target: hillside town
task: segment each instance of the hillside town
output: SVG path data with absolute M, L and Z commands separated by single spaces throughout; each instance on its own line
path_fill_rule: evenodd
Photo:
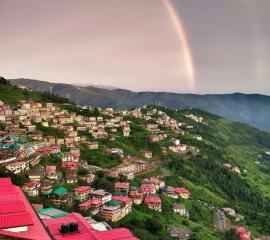
M 152 143 L 167 143 L 156 150 L 162 155 L 169 153 L 187 156 L 196 156 L 201 152 L 199 147 L 181 141 L 187 135 L 198 142 L 204 141 L 204 137 L 198 134 L 190 135 L 189 130 L 193 128 L 192 124 L 176 120 L 163 111 L 156 108 L 144 107 L 131 110 L 98 109 L 98 116 L 86 116 L 68 110 L 69 104 L 63 105 L 22 100 L 16 105 L 10 105 L 0 101 L 0 122 L 4 126 L 0 132 L 0 165 L 3 172 L 23 177 L 19 188 L 12 183 L 11 178 L 0 178 L 1 206 L 0 235 L 21 238 L 36 239 L 138 239 L 126 228 L 114 228 L 110 226 L 133 213 L 135 206 L 143 206 L 151 211 L 163 213 L 163 199 L 169 199 L 170 207 L 174 214 L 186 219 L 190 219 L 189 201 L 200 201 L 193 197 L 192 190 L 182 185 L 171 186 L 165 179 L 162 173 L 154 174 L 160 167 L 161 161 L 155 152 L 143 147 L 136 153 L 112 144 L 119 138 L 127 139 L 137 132 L 133 121 L 140 121 L 145 124 L 139 126 L 147 135 L 147 142 Z M 167 226 L 168 236 L 178 239 L 189 239 L 192 233 L 191 228 L 174 225 Z M 236 232 L 241 240 L 251 239 L 250 231 L 244 226 L 234 226 Z M 97 150 L 102 152 L 101 158 L 105 158 L 112 162 L 104 164 L 97 164 L 86 157 L 94 155 Z M 219 210 L 223 212 L 221 222 L 228 216 L 237 217 L 236 221 L 241 222 L 243 216 L 236 214 L 233 209 L 226 208 Z M 191 114 L 183 117 L 207 127 L 208 123 L 202 117 Z M 100 182 L 104 177 L 112 179 L 113 189 L 102 188 Z M 226 163 L 222 166 L 235 174 L 241 174 L 241 170 L 236 166 Z M 88 107 L 75 106 L 81 111 L 93 111 Z M 216 206 L 205 203 L 211 211 L 216 211 Z M 17 220 L 9 220 L 11 216 Z

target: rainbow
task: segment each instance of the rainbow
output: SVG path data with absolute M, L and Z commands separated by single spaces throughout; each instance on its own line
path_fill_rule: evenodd
M 195 89 L 195 75 L 193 59 L 191 48 L 189 44 L 188 38 L 183 25 L 180 17 L 177 13 L 171 1 L 169 0 L 162 0 L 163 3 L 168 13 L 176 31 L 179 41 L 181 48 L 181 57 L 183 57 L 185 65 L 186 71 L 187 76 L 191 90 L 194 91 Z

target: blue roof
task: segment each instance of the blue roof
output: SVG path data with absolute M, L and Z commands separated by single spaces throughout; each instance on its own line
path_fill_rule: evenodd
M 4 149 L 9 148 L 11 149 L 18 148 L 21 146 L 19 144 L 9 143 L 2 143 L 4 144 L 0 144 L 0 148 Z

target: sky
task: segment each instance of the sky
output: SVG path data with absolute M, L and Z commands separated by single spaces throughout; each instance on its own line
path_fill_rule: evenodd
M 166 91 L 184 93 L 228 93 L 237 92 L 270 94 L 270 13 L 270 0 L 85 0 L 0 0 L 0 75 L 6 78 L 17 78 L 21 77 L 53 82 L 81 85 L 98 84 L 112 86 L 138 91 Z

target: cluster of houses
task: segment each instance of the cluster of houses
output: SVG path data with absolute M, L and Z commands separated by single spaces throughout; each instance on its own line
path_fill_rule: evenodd
M 151 170 L 153 167 L 150 163 L 144 160 L 138 159 L 134 157 L 126 156 L 128 157 L 123 158 L 122 163 L 115 167 L 107 170 L 107 172 L 108 176 L 115 177 L 125 176 L 128 180 L 134 179 L 135 175 L 143 172 L 149 170 Z M 148 158 L 153 154 L 150 152 L 144 152 L 145 157 Z
M 185 117 L 190 119 L 197 123 L 201 123 L 205 125 L 207 125 L 207 124 L 203 119 L 203 117 L 192 114 L 185 114 Z
M 164 181 L 154 177 L 149 179 L 143 179 L 140 187 L 130 186 L 129 182 L 115 182 L 115 193 L 110 193 L 102 189 L 93 189 L 88 186 L 80 186 L 69 192 L 66 188 L 62 187 L 53 188 L 53 183 L 49 180 L 41 182 L 41 183 L 33 181 L 25 183 L 22 188 L 24 192 L 30 196 L 36 196 L 40 194 L 44 199 L 44 201 L 50 202 L 58 207 L 62 205 L 69 206 L 73 205 L 75 202 L 79 203 L 79 209 L 82 211 L 89 211 L 89 213 L 93 215 L 98 214 L 105 220 L 114 222 L 119 220 L 132 211 L 132 204 L 140 205 L 141 204 L 145 204 L 150 209 L 162 212 L 162 202 L 158 192 L 174 199 L 181 198 L 188 199 L 191 194 L 186 188 L 175 188 L 168 186 L 166 186 Z M 182 216 L 189 217 L 189 213 L 184 204 L 173 204 L 172 207 L 174 212 Z
M 201 151 L 197 148 L 193 146 L 189 146 L 185 144 L 181 144 L 180 141 L 181 140 L 175 140 L 174 145 L 169 146 L 169 150 L 176 153 L 185 153 L 192 152 L 190 153 L 196 154 L 200 152 Z
M 0 102 L 0 121 L 6 124 L 8 132 L 0 132 L 0 147 L 1 155 L 0 164 L 5 164 L 7 169 L 17 174 L 23 172 L 28 171 L 30 166 L 37 164 L 43 155 L 60 152 L 60 146 L 64 145 L 69 149 L 77 149 L 80 143 L 85 143 L 90 150 L 94 150 L 99 148 L 99 143 L 96 141 L 87 141 L 85 136 L 80 132 L 87 132 L 95 139 L 102 139 L 115 140 L 116 135 L 112 134 L 122 128 L 123 137 L 129 137 L 131 130 L 131 122 L 123 118 L 129 115 L 149 121 L 145 127 L 151 132 L 149 137 L 151 142 L 158 142 L 168 137 L 166 131 L 160 129 L 169 128 L 176 133 L 186 134 L 181 128 L 186 125 L 168 116 L 165 112 L 155 109 L 150 110 L 144 107 L 129 111 L 125 110 L 115 110 L 108 108 L 100 111 L 103 115 L 95 117 L 87 117 L 72 113 L 59 106 L 52 103 L 47 103 L 43 105 L 37 102 L 21 100 L 17 107 Z M 124 155 L 123 150 L 115 148 L 108 149 L 108 154 L 117 154 L 125 160 L 115 169 L 112 169 L 109 174 L 113 176 L 125 175 L 129 179 L 133 179 L 136 174 L 151 168 L 147 161 L 130 158 L 129 160 L 124 159 Z M 77 182 L 76 170 L 78 167 L 78 159 L 73 159 L 74 155 L 71 151 L 66 153 L 62 157 L 62 165 L 63 173 L 66 177 L 65 181 L 70 183 Z M 169 147 L 168 149 L 172 151 L 181 153 L 188 152 L 198 153 L 200 149 L 175 142 L 175 145 Z M 40 124 L 44 128 L 48 127 L 56 129 L 62 133 L 61 136 L 48 136 L 38 129 Z M 144 158 L 149 159 L 153 157 L 151 152 L 143 150 L 141 152 Z M 21 137 L 26 135 L 34 141 L 28 142 Z M 168 148 L 163 146 L 162 153 L 166 153 Z M 54 172 L 51 177 L 56 177 Z M 109 114 L 109 118 L 103 117 Z
M 68 213 L 56 208 L 43 208 L 43 204 L 30 204 L 20 188 L 12 183 L 10 178 L 0 178 L 0 183 L 1 195 L 0 202 L 1 206 L 0 217 L 0 239 L 38 239 L 42 240 L 63 239 L 88 239 L 111 240 L 139 240 L 127 228 L 119 228 L 113 229 L 106 223 L 94 221 L 91 217 L 84 217 L 80 214 L 75 212 Z M 75 197 L 81 198 L 80 193 L 89 190 L 82 187 L 80 189 L 76 189 Z M 57 196 L 62 194 L 66 190 L 58 187 L 53 194 Z
M 0 165 L 4 167 L 15 174 L 23 173 L 28 175 L 29 181 L 22 186 L 22 190 L 30 197 L 41 196 L 44 202 L 52 204 L 56 207 L 77 205 L 81 212 L 87 212 L 91 215 L 99 215 L 104 221 L 117 222 L 132 211 L 132 204 L 138 205 L 142 204 L 155 211 L 162 212 L 162 195 L 175 199 L 188 199 L 192 196 L 187 188 L 167 186 L 164 181 L 156 177 L 142 179 L 140 186 L 130 186 L 130 182 L 115 182 L 115 192 L 111 193 L 101 189 L 92 189 L 91 184 L 95 178 L 95 173 L 101 169 L 83 162 L 80 158 L 80 144 L 84 144 L 90 150 L 99 150 L 99 140 L 106 139 L 113 142 L 120 131 L 123 137 L 129 137 L 131 133 L 131 122 L 123 118 L 129 115 L 146 121 L 145 128 L 149 133 L 149 142 L 160 142 L 168 137 L 168 129 L 175 134 L 185 135 L 185 129 L 193 128 L 172 118 L 162 111 L 144 107 L 131 110 L 114 110 L 110 108 L 101 111 L 102 115 L 95 117 L 87 117 L 72 113 L 52 103 L 41 104 L 33 101 L 20 101 L 17 107 L 0 102 L 0 121 L 6 125 L 7 129 L 0 132 Z M 107 155 L 118 154 L 122 162 L 115 167 L 103 170 L 108 176 L 116 178 L 123 176 L 131 181 L 137 175 L 153 169 L 153 164 L 148 160 L 153 160 L 153 152 L 141 149 L 142 159 L 124 155 L 124 151 L 120 148 L 106 148 Z M 165 154 L 168 150 L 177 153 L 189 153 L 197 154 L 201 151 L 196 147 L 183 144 L 177 138 L 169 147 L 161 147 L 161 153 Z M 174 213 L 189 218 L 189 212 L 184 204 L 173 203 L 171 207 Z M 38 164 L 43 156 L 55 156 L 58 160 L 58 164 L 50 164 L 43 167 L 32 167 Z M 71 183 L 77 183 L 79 179 L 85 181 L 89 185 L 79 186 L 72 190 L 56 184 L 60 182 Z M 47 136 L 40 130 L 40 126 L 44 128 L 52 128 L 62 133 L 58 136 Z M 236 228 L 242 240 L 250 239 L 250 233 L 243 228 Z M 184 116 L 194 121 L 207 125 L 203 118 L 195 115 L 190 114 Z M 171 228 L 172 235 L 191 235 L 187 230 Z M 222 166 L 235 173 L 242 173 L 239 168 L 229 163 Z M 80 167 L 87 169 L 86 174 L 82 176 L 77 173 Z M 92 141 L 88 140 L 82 132 L 86 132 L 92 137 Z M 197 135 L 193 138 L 202 142 L 202 136 Z M 239 216 L 227 209 L 223 209 L 229 211 L 230 216 Z M 45 212 L 39 214 L 47 220 Z
M 0 122 L 4 123 L 8 126 L 9 130 L 19 135 L 27 132 L 29 137 L 31 137 L 35 140 L 40 141 L 45 141 L 52 145 L 55 144 L 60 145 L 65 144 L 67 145 L 78 144 L 86 141 L 85 137 L 80 136 L 79 132 L 83 131 L 87 131 L 96 139 L 110 138 L 110 132 L 104 129 L 109 129 L 113 134 L 118 128 L 122 129 L 123 136 L 129 136 L 131 130 L 129 121 L 124 121 L 122 116 L 116 116 L 105 120 L 102 116 L 94 117 L 86 117 L 72 113 L 51 103 L 46 103 L 45 106 L 40 103 L 32 101 L 27 101 L 21 100 L 18 106 L 13 106 L 0 102 Z M 38 123 L 43 127 L 51 127 L 59 130 L 64 133 L 63 137 L 44 136 L 42 132 L 38 130 Z M 3 142 L 1 142 L 0 148 L 19 148 L 19 146 L 10 139 L 7 139 Z M 105 109 L 103 113 L 107 113 Z M 0 132 L 0 136 L 4 133 Z
M 61 186 L 55 188 L 51 180 L 46 180 L 41 182 L 33 181 L 27 182 L 22 186 L 22 190 L 29 196 L 42 196 L 44 202 L 51 203 L 56 207 L 65 206 L 71 206 L 77 203 L 80 210 L 89 212 L 90 215 L 94 215 L 99 214 L 102 220 L 114 222 L 118 221 L 131 212 L 133 204 L 137 205 L 144 204 L 150 209 L 161 212 L 162 210 L 162 203 L 159 193 L 175 199 L 181 198 L 185 199 L 189 199 L 191 195 L 190 191 L 181 187 L 176 187 L 166 186 L 165 182 L 155 177 L 143 179 L 140 186 L 130 186 L 129 182 L 115 182 L 115 189 L 114 193 L 110 193 L 102 189 L 94 189 L 87 185 L 85 186 L 80 186 L 70 191 L 66 188 Z M 182 216 L 189 217 L 189 213 L 184 204 L 179 204 L 175 203 L 171 206 L 174 212 Z

